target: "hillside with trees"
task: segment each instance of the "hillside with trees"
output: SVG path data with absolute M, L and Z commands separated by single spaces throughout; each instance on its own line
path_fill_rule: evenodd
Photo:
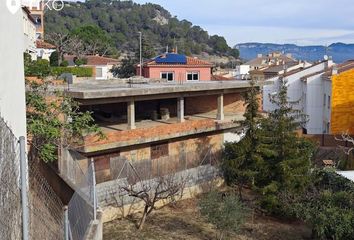
M 47 11 L 45 15 L 45 21 L 46 33 L 74 34 L 85 37 L 85 42 L 94 45 L 94 40 L 90 40 L 90 37 L 95 35 L 88 31 L 90 27 L 97 32 L 97 27 L 101 29 L 99 34 L 105 42 L 99 46 L 90 46 L 91 50 L 97 48 L 98 54 L 105 55 L 118 55 L 122 53 L 133 55 L 139 50 L 139 32 L 142 32 L 143 38 L 144 53 L 148 53 L 145 58 L 165 52 L 168 45 L 170 49 L 177 47 L 179 53 L 183 53 L 188 55 L 195 54 L 199 54 L 203 52 L 213 55 L 238 57 L 238 50 L 231 48 L 227 43 L 224 37 L 216 35 L 210 36 L 208 32 L 186 20 L 180 20 L 159 5 L 149 3 L 142 5 L 130 1 L 110 0 L 88 0 L 85 2 L 66 2 L 63 10 L 59 11 Z

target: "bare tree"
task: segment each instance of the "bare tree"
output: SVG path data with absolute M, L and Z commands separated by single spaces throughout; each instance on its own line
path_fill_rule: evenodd
M 73 54 L 79 58 L 80 58 L 88 52 L 84 49 L 86 49 L 83 42 L 78 38 L 69 34 L 52 32 L 46 35 L 46 40 L 54 45 L 55 45 L 57 53 L 58 53 L 58 65 L 61 65 L 64 55 L 65 54 Z
M 335 138 L 337 141 L 350 143 L 350 146 L 342 147 L 344 151 L 347 155 L 351 155 L 350 154 L 354 149 L 354 138 L 352 136 L 351 137 L 347 131 L 346 133 L 342 133 L 340 138 Z
M 82 59 L 85 55 L 89 53 L 86 49 L 83 41 L 76 37 L 71 37 L 68 42 L 65 51 L 66 49 L 66 53 L 75 55 L 78 59 Z
M 147 180 L 142 180 L 139 174 L 131 164 L 131 166 L 135 174 L 136 179 L 121 188 L 126 192 L 128 196 L 133 197 L 139 199 L 144 202 L 143 214 L 137 226 L 140 231 L 142 229 L 147 217 L 151 214 L 152 211 L 156 209 L 156 204 L 161 201 L 165 200 L 171 202 L 177 201 L 178 197 L 182 197 L 184 189 L 188 180 L 188 175 L 182 172 L 165 175 L 160 175 L 154 178 Z

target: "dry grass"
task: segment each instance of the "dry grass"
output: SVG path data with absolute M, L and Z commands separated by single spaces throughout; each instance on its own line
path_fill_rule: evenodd
M 216 239 L 217 232 L 214 226 L 206 222 L 198 213 L 196 199 L 191 199 L 180 202 L 173 206 L 168 206 L 162 209 L 156 211 L 148 218 L 143 230 L 138 232 L 134 223 L 139 219 L 138 215 L 132 216 L 128 219 L 117 220 L 104 225 L 104 240 L 111 240 L 163 240 L 201 240 Z M 233 234 L 227 239 L 242 240 L 282 240 L 280 239 L 293 240 L 310 239 L 311 233 L 310 229 L 301 223 L 297 222 L 285 222 L 273 218 L 261 216 L 255 216 L 253 221 L 251 217 L 246 223 L 239 234 Z

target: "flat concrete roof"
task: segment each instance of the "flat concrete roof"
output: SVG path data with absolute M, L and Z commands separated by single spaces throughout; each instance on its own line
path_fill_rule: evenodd
M 203 81 L 192 83 L 189 82 L 185 83 L 162 83 L 130 84 L 124 84 L 120 81 L 110 80 L 102 80 L 100 81 L 91 81 L 87 83 L 70 84 L 70 88 L 67 93 L 72 97 L 76 99 L 88 100 L 93 99 L 121 98 L 126 97 L 142 96 L 185 93 L 200 92 L 216 91 L 233 90 L 229 92 L 237 90 L 244 90 L 250 87 L 249 81 L 234 80 L 222 81 Z M 54 88 L 68 89 L 67 85 Z M 264 84 L 259 84 L 256 86 L 261 86 Z
M 337 175 L 338 174 L 344 177 L 353 182 L 354 182 L 354 171 L 337 171 Z

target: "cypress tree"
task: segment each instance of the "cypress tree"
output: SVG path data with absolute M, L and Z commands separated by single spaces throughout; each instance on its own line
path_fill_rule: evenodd
M 258 166 L 259 174 L 257 175 L 256 184 L 262 195 L 261 203 L 262 207 L 271 212 L 276 213 L 280 213 L 281 209 L 281 203 L 279 199 L 279 193 L 283 191 L 290 192 L 301 192 L 306 186 L 309 180 L 311 164 L 311 160 L 314 150 L 314 145 L 309 141 L 298 136 L 296 132 L 306 120 L 306 116 L 299 110 L 293 107 L 298 102 L 288 102 L 286 81 L 280 80 L 280 84 L 278 92 L 275 96 L 270 96 L 271 102 L 276 106 L 275 110 L 270 112 L 268 117 L 263 120 L 261 126 L 261 144 L 260 148 L 264 161 Z
M 260 141 L 259 132 L 259 127 L 261 116 L 259 113 L 259 104 L 258 100 L 260 91 L 258 87 L 256 87 L 256 82 L 252 80 L 250 83 L 251 86 L 249 91 L 244 96 L 246 108 L 244 116 L 245 120 L 241 121 L 241 125 L 246 132 L 244 137 L 240 142 L 236 143 L 237 142 L 226 143 L 223 156 L 222 169 L 226 183 L 232 186 L 238 186 L 239 196 L 242 200 L 242 190 L 244 186 L 253 184 L 255 175 L 257 174 L 257 166 L 262 162 L 262 158 L 259 152 Z

